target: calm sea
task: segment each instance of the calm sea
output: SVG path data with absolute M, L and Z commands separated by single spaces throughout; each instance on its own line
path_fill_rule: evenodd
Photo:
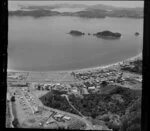
M 142 51 L 143 39 L 143 19 L 119 18 L 110 18 L 100 19 L 96 18 L 92 19 L 64 16 L 53 16 L 51 17 L 43 17 L 39 18 L 27 17 L 9 17 L 9 24 L 8 43 L 9 41 L 8 50 L 8 69 L 20 70 L 29 71 L 44 71 L 65 70 L 78 69 L 104 65 L 120 61 L 136 55 Z M 106 40 L 87 35 L 89 33 L 95 33 L 104 30 L 109 30 L 115 32 L 119 32 L 123 35 L 120 39 L 116 40 Z M 77 37 L 66 34 L 71 30 L 78 30 L 86 33 L 86 36 Z M 133 34 L 138 31 L 141 34 L 138 37 Z

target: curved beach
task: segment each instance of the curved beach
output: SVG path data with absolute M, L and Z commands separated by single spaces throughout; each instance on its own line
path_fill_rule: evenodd
M 38 81 L 36 80 L 41 81 L 52 81 L 67 82 L 65 81 L 70 82 L 75 82 L 75 81 L 72 75 L 70 74 L 73 72 L 79 73 L 88 72 L 92 72 L 103 69 L 108 68 L 114 68 L 119 66 L 119 65 L 124 63 L 128 61 L 132 61 L 138 59 L 142 59 L 142 53 L 139 53 L 139 54 L 133 57 L 114 63 L 102 66 L 93 67 L 89 68 L 80 69 L 64 71 L 49 71 L 45 72 L 39 71 L 27 71 L 15 70 L 11 70 L 7 69 L 8 73 L 11 72 L 27 74 L 28 78 L 28 80 L 35 81 L 33 80 Z
M 142 60 L 142 53 L 140 53 L 137 55 L 124 60 L 110 64 L 99 66 L 86 68 L 80 69 L 67 70 L 55 71 L 27 71 L 19 70 L 7 69 L 7 72 L 29 72 L 32 73 L 37 72 L 41 73 L 39 72 L 46 73 L 62 73 L 67 72 L 65 73 L 70 73 L 74 71 L 77 72 L 90 71 L 102 69 L 114 66 L 119 66 L 117 65 L 124 63 L 122 62 L 131 61 L 141 58 Z

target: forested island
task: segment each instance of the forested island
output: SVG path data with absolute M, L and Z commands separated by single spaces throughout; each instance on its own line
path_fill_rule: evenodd
M 72 30 L 68 33 L 74 36 L 81 36 L 85 34 L 86 33 L 84 33 L 80 31 L 74 30 Z
M 110 31 L 101 31 L 103 32 L 98 32 L 95 34 L 92 35 L 99 37 L 97 38 L 104 38 L 117 39 L 121 37 L 121 34 L 119 33 L 114 33 Z
M 107 31 L 98 32 L 92 35 L 98 37 L 99 38 L 112 39 L 117 39 L 121 37 L 121 33 L 114 33 L 110 31 L 105 30 Z M 77 36 L 81 36 L 86 34 L 80 31 L 75 30 L 71 30 L 69 33 L 70 35 Z M 91 35 L 89 32 L 88 35 Z

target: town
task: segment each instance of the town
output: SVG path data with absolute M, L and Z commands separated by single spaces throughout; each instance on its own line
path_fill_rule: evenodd
M 95 70 L 89 71 L 74 71 L 70 72 L 70 77 L 73 77 L 74 81 L 73 82 L 51 81 L 47 82 L 45 81 L 30 81 L 26 78 L 30 77 L 28 72 L 19 73 L 21 72 L 8 72 L 7 102 L 7 106 L 9 106 L 9 111 L 10 116 L 9 120 L 12 121 L 9 127 L 33 128 L 37 128 L 60 129 L 78 129 L 89 130 L 87 129 L 94 130 L 111 130 L 113 129 L 102 121 L 101 120 L 101 124 L 94 124 L 89 118 L 83 110 L 76 106 L 72 99 L 72 98 L 84 100 L 84 96 L 85 97 L 89 95 L 95 94 L 95 97 L 98 94 L 105 94 L 109 92 L 112 87 L 117 87 L 125 89 L 125 88 L 137 91 L 141 91 L 142 87 L 142 75 L 138 73 L 123 70 L 126 68 L 134 68 L 133 61 L 125 62 L 113 66 Z M 111 96 L 114 99 L 119 99 L 119 101 L 124 101 L 119 94 Z M 58 106 L 61 102 L 59 101 L 63 101 L 64 107 Z M 58 103 L 53 103 L 51 99 L 53 99 Z M 96 117 L 93 114 L 92 119 Z M 47 104 L 47 101 L 52 102 Z

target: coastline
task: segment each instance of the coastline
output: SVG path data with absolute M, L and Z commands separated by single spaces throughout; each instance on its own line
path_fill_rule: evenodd
M 142 52 L 138 54 L 137 55 L 124 60 L 119 61 L 114 63 L 105 65 L 92 67 L 80 69 L 67 70 L 55 71 L 27 71 L 19 70 L 7 69 L 8 74 L 9 72 L 13 72 L 28 73 L 64 73 L 79 72 L 92 71 L 102 69 L 108 68 L 114 66 L 119 66 L 117 65 L 124 63 L 122 62 L 131 61 L 142 57 Z
M 142 53 L 139 53 L 138 55 L 131 57 L 127 59 L 123 60 L 110 64 L 99 66 L 97 66 L 88 68 L 73 70 L 71 71 L 78 72 L 82 72 L 91 71 L 98 70 L 102 69 L 109 68 L 116 66 L 118 66 L 118 65 L 128 61 L 132 61 L 137 59 L 141 57 L 142 57 Z
M 7 73 L 11 72 L 26 73 L 45 73 L 48 74 L 46 73 L 51 74 L 56 74 L 63 73 L 64 75 L 64 73 L 79 72 L 85 72 L 98 70 L 102 69 L 109 68 L 116 66 L 117 66 L 124 63 L 124 62 L 131 61 L 138 59 L 142 57 L 142 52 L 137 55 L 124 60 L 119 61 L 114 63 L 105 65 L 92 67 L 80 69 L 67 70 L 55 71 L 27 71 L 19 70 L 7 69 Z

